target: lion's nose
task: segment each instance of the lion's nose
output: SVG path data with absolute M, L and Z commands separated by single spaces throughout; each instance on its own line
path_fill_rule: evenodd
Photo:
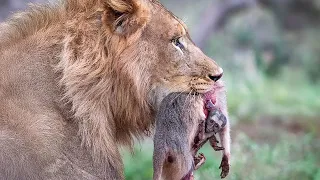
M 209 74 L 209 78 L 214 81 L 216 82 L 217 81 L 222 78 L 223 74 L 223 72 L 222 68 L 220 68 L 218 73 L 214 74 L 216 75 Z
M 216 75 L 209 75 L 209 78 L 214 81 L 216 82 L 217 80 L 218 82 L 219 78 L 220 80 L 223 75 L 223 73 Z

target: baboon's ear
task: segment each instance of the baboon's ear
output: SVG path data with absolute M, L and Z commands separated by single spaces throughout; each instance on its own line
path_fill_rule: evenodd
M 128 36 L 134 33 L 141 28 L 143 28 L 147 22 L 149 18 L 149 10 L 148 6 L 144 0 L 107 0 L 107 5 L 105 13 L 104 22 L 112 29 L 110 30 L 117 34 Z

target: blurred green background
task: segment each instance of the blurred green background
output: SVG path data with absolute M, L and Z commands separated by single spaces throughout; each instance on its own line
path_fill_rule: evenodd
M 196 1 L 188 0 L 160 0 L 163 4 L 186 23 L 193 39 L 198 46 L 223 67 L 225 73 L 223 78 L 227 85 L 228 101 L 232 127 L 232 147 L 231 172 L 226 179 L 231 180 L 245 179 L 252 180 L 268 180 L 272 179 L 287 180 L 320 180 L 320 38 L 320 0 L 200 0 Z M 147 180 L 152 179 L 152 155 L 153 147 L 151 138 L 136 143 L 133 155 L 125 149 L 123 153 L 125 166 L 126 180 Z M 210 147 L 206 146 L 199 151 L 206 153 L 207 163 L 196 174 L 196 179 L 206 180 L 219 179 L 220 170 L 218 169 L 221 158 L 220 153 L 213 151 Z M 0 21 L 7 17 L 10 12 L 24 8 L 26 3 L 32 0 L 0 0 Z

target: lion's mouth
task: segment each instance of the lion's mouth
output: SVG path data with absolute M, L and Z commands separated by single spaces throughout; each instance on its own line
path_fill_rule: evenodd
M 204 94 L 204 99 L 203 97 L 204 103 L 203 109 L 205 116 L 206 119 L 208 115 L 208 110 L 207 106 L 210 102 L 214 104 L 215 106 L 217 102 L 217 95 L 218 91 L 222 90 L 225 87 L 222 84 L 218 83 L 217 83 L 213 86 L 212 90 L 209 91 Z
M 203 108 L 205 116 L 206 120 L 207 118 L 208 114 L 208 110 L 207 106 L 209 102 L 210 104 L 210 102 L 214 104 L 216 104 L 216 101 L 217 99 L 215 91 L 209 91 L 211 92 L 206 92 L 208 93 L 204 94 L 204 104 Z

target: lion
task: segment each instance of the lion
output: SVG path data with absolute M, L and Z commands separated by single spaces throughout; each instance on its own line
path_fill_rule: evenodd
M 12 18 L 0 25 L 0 128 L 0 177 L 10 179 L 124 179 L 123 168 L 119 147 L 133 147 L 133 138 L 141 139 L 152 129 L 156 113 L 163 98 L 171 92 L 193 92 L 203 94 L 210 91 L 215 83 L 221 78 L 223 71 L 216 62 L 205 55 L 192 41 L 184 23 L 165 8 L 156 0 L 65 0 L 52 4 L 31 6 L 29 10 L 14 14 Z

